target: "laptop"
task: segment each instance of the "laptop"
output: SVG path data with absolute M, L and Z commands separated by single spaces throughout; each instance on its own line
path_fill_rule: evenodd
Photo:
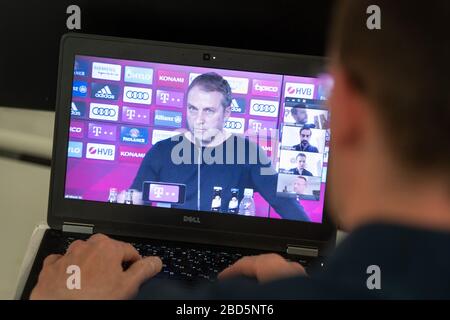
M 325 199 L 326 193 L 330 135 L 329 123 L 330 115 L 325 105 L 333 81 L 325 72 L 325 59 L 317 57 L 89 35 L 76 33 L 63 36 L 60 47 L 58 83 L 51 179 L 47 221 L 50 228 L 45 232 L 21 298 L 27 299 L 35 285 L 45 257 L 53 253 L 63 254 L 73 240 L 87 238 L 96 232 L 133 244 L 142 256 L 156 255 L 162 258 L 163 270 L 155 277 L 195 286 L 200 283 L 215 282 L 219 272 L 243 256 L 274 252 L 304 265 L 308 271 L 323 268 L 328 249 L 335 245 L 336 229 L 329 217 Z

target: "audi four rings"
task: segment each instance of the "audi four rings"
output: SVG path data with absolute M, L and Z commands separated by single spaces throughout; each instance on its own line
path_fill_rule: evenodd
M 131 90 L 126 92 L 126 97 L 130 99 L 147 100 L 149 99 L 149 95 L 147 92 L 133 91 L 132 92 Z
M 225 125 L 224 127 L 228 129 L 241 129 L 243 125 L 242 124 L 241 122 L 235 121 L 226 121 Z
M 267 104 L 260 104 L 256 103 L 252 105 L 252 109 L 255 111 L 260 112 L 265 112 L 272 113 L 276 112 L 277 109 L 276 106 Z
M 92 110 L 92 113 L 95 115 L 99 115 L 110 116 L 112 117 L 116 115 L 116 110 L 109 108 L 94 107 Z

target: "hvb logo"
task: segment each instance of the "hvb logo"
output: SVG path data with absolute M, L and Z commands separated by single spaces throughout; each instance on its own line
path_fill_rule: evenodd
M 92 143 L 88 143 L 87 145 L 86 156 L 87 159 L 91 159 L 104 160 L 113 161 L 115 157 L 115 145 L 97 144 Z
M 314 85 L 312 84 L 296 83 L 288 83 L 286 84 L 285 95 L 286 97 L 299 98 L 309 99 L 313 99 L 314 95 Z

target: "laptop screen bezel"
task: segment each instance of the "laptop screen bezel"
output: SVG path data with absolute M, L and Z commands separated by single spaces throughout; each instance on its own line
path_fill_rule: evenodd
M 265 241 L 268 248 L 281 248 L 287 244 L 308 243 L 315 247 L 317 243 L 326 243 L 333 240 L 335 228 L 328 214 L 326 200 L 322 224 L 300 222 L 285 220 L 211 214 L 204 212 L 143 206 L 136 206 L 70 199 L 64 197 L 70 115 L 70 107 L 72 96 L 73 69 L 75 56 L 79 55 L 192 66 L 228 69 L 307 77 L 314 77 L 325 71 L 326 59 L 318 57 L 272 53 L 256 51 L 180 44 L 79 34 L 65 34 L 61 41 L 60 51 L 53 155 L 48 215 L 48 222 L 51 228 L 62 229 L 63 223 L 95 224 L 95 232 L 102 232 L 110 234 L 135 235 L 153 237 L 159 233 L 169 239 L 178 239 L 181 234 L 184 241 L 205 241 L 216 242 L 219 238 L 221 244 L 235 243 L 238 238 L 248 243 Z M 200 218 L 200 223 L 186 222 L 185 216 Z M 217 56 L 215 60 L 204 60 L 203 53 Z

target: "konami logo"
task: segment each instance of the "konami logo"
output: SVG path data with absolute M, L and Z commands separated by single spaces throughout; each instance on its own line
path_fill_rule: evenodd
M 187 84 L 187 73 L 165 70 L 158 70 L 157 73 L 157 83 L 159 86 L 170 87 L 179 88 L 179 89 L 183 88 L 188 85 Z
M 140 163 L 142 161 L 146 154 L 148 150 L 148 148 L 140 148 L 125 146 L 120 146 L 119 149 L 119 161 Z

